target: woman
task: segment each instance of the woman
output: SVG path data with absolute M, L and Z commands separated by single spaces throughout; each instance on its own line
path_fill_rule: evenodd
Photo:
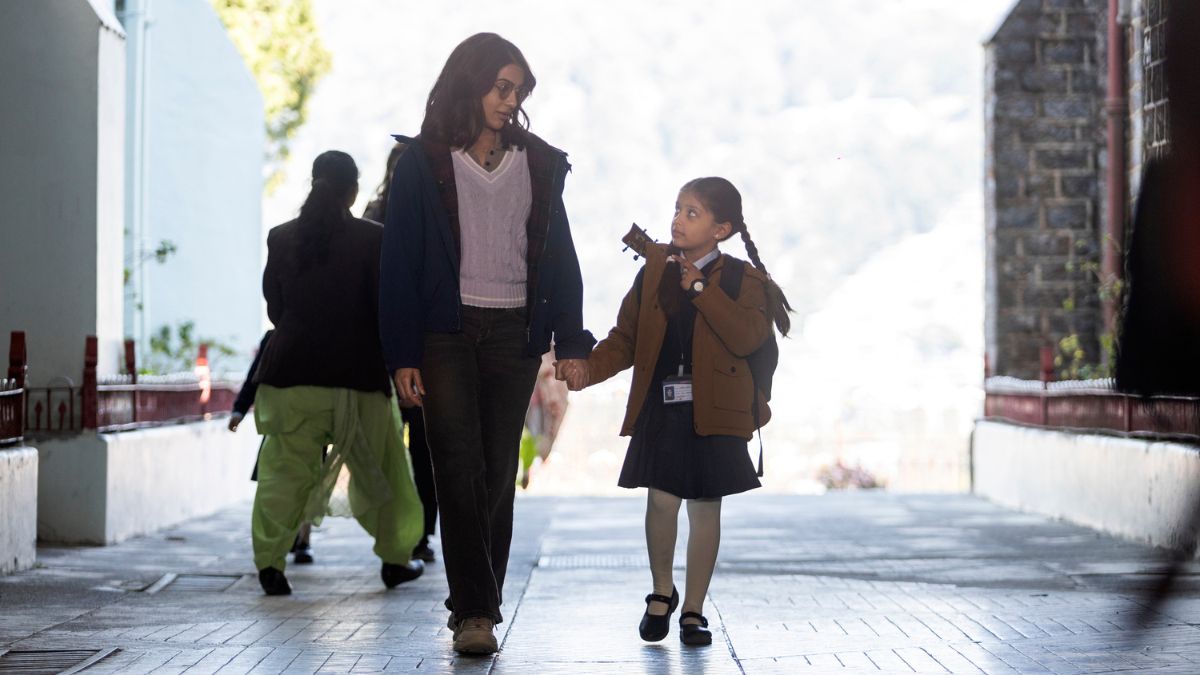
M 276 328 L 261 355 L 257 376 L 259 385 L 254 405 L 256 427 L 265 437 L 260 453 L 258 483 L 252 515 L 252 534 L 255 562 L 263 590 L 269 595 L 286 595 L 292 591 L 283 571 L 287 553 L 303 520 L 318 522 L 326 513 L 331 492 L 343 465 L 350 470 L 349 502 L 353 515 L 375 539 L 374 551 L 382 560 L 381 577 L 388 588 L 420 576 L 424 563 L 409 560 L 421 533 L 422 513 L 400 432 L 399 412 L 390 394 L 390 381 L 384 366 L 378 332 L 378 261 L 383 229 L 377 224 L 353 218 L 348 210 L 358 192 L 358 169 L 349 154 L 328 150 L 313 161 L 312 188 L 297 219 L 272 229 L 268 237 L 268 258 L 262 282 L 269 317 Z M 323 462 L 321 449 L 332 446 Z
M 553 341 L 559 362 L 585 358 L 596 341 L 582 326 L 582 280 L 561 195 L 569 165 L 564 154 L 528 131 L 528 118 L 521 106 L 537 82 L 520 50 L 496 34 L 484 33 L 470 37 L 453 50 L 429 95 L 420 137 L 397 139 L 409 145 L 396 165 L 387 214 L 381 265 L 380 318 L 385 360 L 404 403 L 423 407 L 439 502 L 443 555 L 449 586 L 450 627 L 454 629 L 454 649 L 461 653 L 488 654 L 497 651 L 494 626 L 503 619 L 499 609 L 511 542 L 515 480 L 523 421 L 542 356 Z

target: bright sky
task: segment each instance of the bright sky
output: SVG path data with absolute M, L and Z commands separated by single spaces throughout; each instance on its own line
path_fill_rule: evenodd
M 1012 5 L 1012 0 L 757 0 L 699 2 L 510 2 L 402 3 L 386 0 L 315 0 L 319 29 L 334 58 L 333 72 L 318 86 L 309 122 L 295 142 L 288 181 L 265 206 L 269 225 L 292 218 L 307 191 L 307 166 L 318 152 L 336 147 L 354 155 L 364 172 L 358 213 L 381 178 L 392 132 L 417 133 L 429 88 L 453 46 L 473 32 L 496 31 L 521 47 L 539 81 L 527 105 L 535 133 L 568 152 L 574 167 L 565 195 L 586 286 L 585 322 L 599 337 L 605 335 L 638 264 L 621 251 L 620 238 L 635 221 L 665 239 L 678 186 L 695 176 L 723 175 L 743 191 L 746 218 L 768 268 L 798 309 L 794 339 L 785 341 L 782 370 L 794 385 L 782 392 L 781 404 L 794 407 L 798 415 L 845 416 L 865 405 L 951 407 L 968 419 L 978 400 L 962 394 L 964 387 L 978 387 L 982 365 L 982 122 L 983 43 Z M 744 257 L 739 244 L 727 250 Z
M 856 269 L 870 253 L 912 232 L 928 231 L 956 196 L 981 186 L 981 44 L 1012 0 L 880 0 L 633 3 L 523 2 L 398 3 L 387 0 L 317 0 L 318 25 L 334 57 L 334 70 L 317 91 L 310 118 L 295 145 L 289 181 L 267 204 L 267 222 L 274 224 L 293 216 L 307 188 L 307 163 L 322 149 L 341 148 L 356 156 L 363 170 L 364 202 L 379 180 L 392 132 L 417 132 L 427 92 L 451 48 L 467 35 L 484 29 L 500 32 L 523 49 L 540 83 L 527 105 L 535 132 L 570 153 L 574 168 L 566 197 L 587 280 L 607 307 L 632 275 L 613 275 L 622 259 L 616 242 L 635 220 L 655 234 L 665 233 L 678 185 L 695 176 L 717 174 L 730 178 L 744 193 L 747 220 L 774 276 L 792 290 L 801 307 L 812 310 L 843 275 Z M 604 323 L 608 313 L 588 314 L 588 322 Z

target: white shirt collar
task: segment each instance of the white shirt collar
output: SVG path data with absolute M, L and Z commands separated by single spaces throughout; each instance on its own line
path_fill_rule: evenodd
M 698 260 L 694 261 L 693 263 L 698 270 L 703 270 L 704 267 L 718 258 L 721 254 L 719 248 L 715 248 L 715 249 Z

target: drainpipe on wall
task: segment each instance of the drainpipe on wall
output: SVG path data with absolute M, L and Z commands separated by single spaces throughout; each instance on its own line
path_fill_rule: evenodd
M 148 192 L 147 187 L 147 122 L 149 30 L 152 24 L 150 13 L 151 0 L 127 0 L 116 4 L 117 13 L 125 28 L 127 50 L 126 157 L 125 246 L 126 264 L 130 274 L 126 296 L 132 295 L 134 303 L 126 302 L 124 327 L 125 337 L 134 339 L 139 349 L 147 349 L 146 309 L 139 310 L 137 304 L 147 307 L 149 291 L 142 261 L 149 238 L 146 216 Z
M 1128 15 L 1128 0 L 1108 0 L 1107 55 L 1108 75 L 1106 103 L 1107 121 L 1107 226 L 1102 245 L 1102 261 L 1103 281 L 1110 283 L 1123 279 L 1126 210 L 1128 202 L 1126 135 L 1128 108 L 1128 97 L 1125 26 Z M 1112 297 L 1103 303 L 1105 331 L 1115 336 L 1119 297 Z

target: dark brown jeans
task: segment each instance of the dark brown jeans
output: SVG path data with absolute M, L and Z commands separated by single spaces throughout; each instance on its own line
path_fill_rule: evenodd
M 431 454 L 440 515 L 443 557 L 449 588 L 449 606 L 457 622 L 470 617 L 486 617 L 501 623 L 500 607 L 512 536 L 515 483 L 524 420 L 540 365 L 540 358 L 526 355 L 525 311 L 463 307 L 461 333 L 427 333 L 421 371 L 426 393 L 423 404 L 427 439 Z

